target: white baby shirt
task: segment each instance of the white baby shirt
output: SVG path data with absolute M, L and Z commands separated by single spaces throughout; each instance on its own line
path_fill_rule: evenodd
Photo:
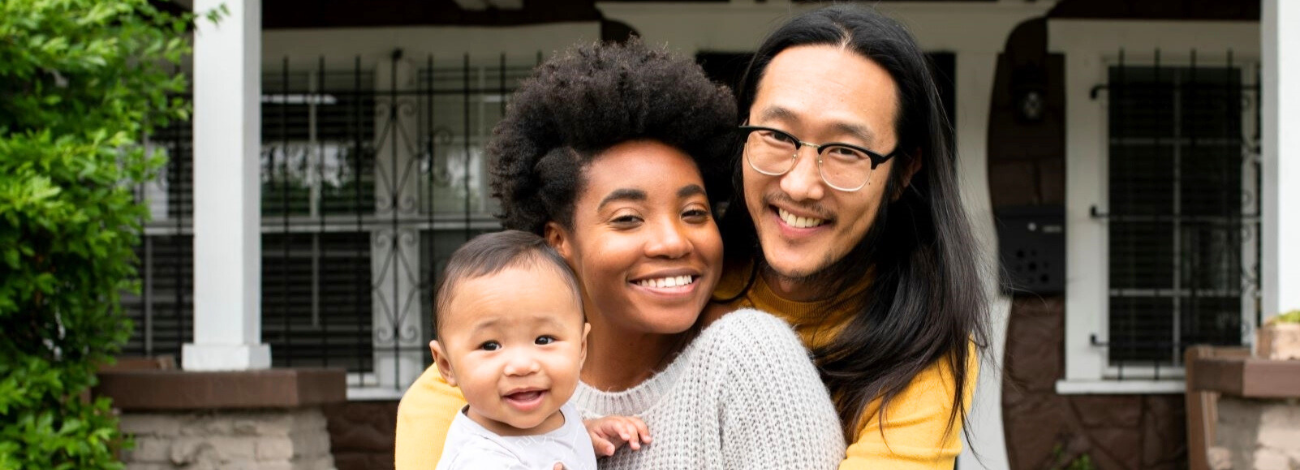
M 563 463 L 566 470 L 596 470 L 596 459 L 591 440 L 582 422 L 580 413 L 570 404 L 564 404 L 560 410 L 566 421 L 560 428 L 546 434 L 534 436 L 499 436 L 470 419 L 463 408 L 453 420 L 445 441 L 444 451 L 436 470 L 481 469 L 524 470 L 552 470 L 556 462 Z

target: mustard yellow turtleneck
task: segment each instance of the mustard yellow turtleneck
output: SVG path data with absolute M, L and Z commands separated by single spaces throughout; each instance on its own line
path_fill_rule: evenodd
M 839 470 L 891 469 L 915 469 L 951 470 L 962 447 L 960 437 L 963 424 L 958 420 L 949 431 L 948 424 L 955 393 L 955 380 L 951 365 L 942 359 L 924 368 L 888 406 L 882 433 L 880 414 L 881 399 L 873 400 L 865 409 L 854 440 L 849 445 Z M 749 291 L 729 306 L 728 310 L 745 307 L 766 311 L 789 322 L 809 349 L 828 345 L 850 320 L 853 313 L 846 308 L 827 310 L 826 306 L 832 302 L 800 302 L 782 298 L 763 280 L 763 276 L 757 274 Z M 741 292 L 752 271 L 748 268 L 727 270 L 716 291 L 715 298 L 731 298 Z M 972 343 L 964 401 L 968 411 L 979 369 L 978 360 Z M 868 280 L 861 285 L 840 296 L 861 294 L 866 288 Z

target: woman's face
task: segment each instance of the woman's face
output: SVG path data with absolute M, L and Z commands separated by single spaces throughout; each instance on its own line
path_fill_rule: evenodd
M 675 334 L 689 329 L 708 302 L 721 272 L 722 242 L 709 206 L 701 176 L 692 159 L 680 150 L 656 141 L 642 140 L 620 143 L 595 158 L 583 169 L 584 187 L 575 199 L 572 228 L 566 229 L 553 222 L 547 225 L 547 238 L 568 261 L 582 282 L 585 306 L 590 318 L 624 330 L 656 334 Z

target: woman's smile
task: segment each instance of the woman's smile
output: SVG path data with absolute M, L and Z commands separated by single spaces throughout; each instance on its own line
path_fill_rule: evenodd
M 690 157 L 678 149 L 656 141 L 642 140 L 617 144 L 594 158 L 584 169 L 582 189 L 576 197 L 572 228 L 552 227 L 555 244 L 582 280 L 586 309 L 595 329 L 604 324 L 632 333 L 675 334 L 690 329 L 709 300 L 721 272 L 722 246 L 698 169 Z

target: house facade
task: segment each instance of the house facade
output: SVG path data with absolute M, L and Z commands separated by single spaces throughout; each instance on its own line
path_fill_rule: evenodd
M 993 311 L 992 342 L 980 376 L 962 468 L 1042 468 L 1064 464 L 1084 456 L 1104 468 L 1182 468 L 1187 460 L 1182 352 L 1189 345 L 1249 346 L 1261 321 L 1300 300 L 1280 287 L 1299 283 L 1300 258 L 1277 239 L 1298 216 L 1277 209 L 1285 201 L 1300 202 L 1296 192 L 1277 183 L 1299 165 L 1300 146 L 1277 131 L 1279 119 L 1298 119 L 1292 83 L 1278 83 L 1278 56 L 1300 61 L 1300 44 L 1277 33 L 1283 17 L 1300 23 L 1285 1 L 1253 2 L 999 1 L 875 2 L 878 9 L 908 25 L 931 58 L 955 129 L 956 160 L 962 192 L 985 252 Z M 196 33 L 195 60 L 177 73 L 194 74 L 195 119 L 151 136 L 149 144 L 172 157 L 163 176 L 139 189 L 153 212 L 140 251 L 144 291 L 126 305 L 138 327 L 127 354 L 177 356 L 186 370 L 326 366 L 347 369 L 350 403 L 330 417 L 391 434 L 391 414 L 405 389 L 430 362 L 432 290 L 449 253 L 475 234 L 498 229 L 487 187 L 485 144 L 519 82 L 544 58 L 575 43 L 624 39 L 633 34 L 697 59 L 715 79 L 732 85 L 762 37 L 791 16 L 820 6 L 802 1 L 554 1 L 544 5 L 515 0 L 381 1 L 358 6 L 311 2 L 239 0 L 218 27 L 203 26 Z M 383 438 L 342 446 L 334 436 L 339 469 L 384 463 Z

